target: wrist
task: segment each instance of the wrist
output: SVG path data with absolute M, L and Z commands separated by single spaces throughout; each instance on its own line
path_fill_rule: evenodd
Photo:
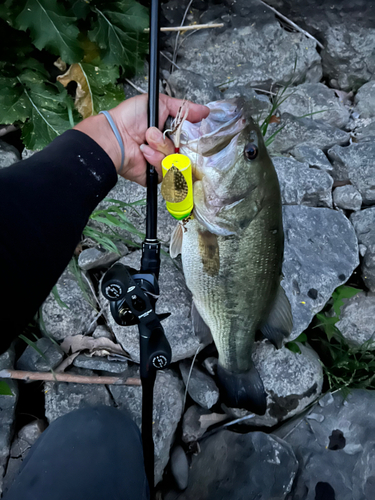
M 75 126 L 74 129 L 81 131 L 90 137 L 101 146 L 101 147 L 108 155 L 111 159 L 118 174 L 120 172 L 122 165 L 121 163 L 122 155 L 120 146 L 110 125 L 106 117 L 102 114 L 97 114 L 99 115 L 88 117 Z

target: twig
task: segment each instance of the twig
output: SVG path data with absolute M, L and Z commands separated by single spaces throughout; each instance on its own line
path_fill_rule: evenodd
M 6 378 L 30 381 L 40 381 L 63 382 L 86 384 L 98 384 L 121 385 L 140 386 L 141 382 L 139 378 L 132 377 L 125 379 L 120 377 L 108 376 L 87 376 L 71 374 L 61 373 L 37 372 L 13 370 L 9 369 L 0 370 L 0 378 Z
M 192 372 L 195 361 L 198 354 L 201 349 L 201 346 L 199 345 L 192 361 L 192 363 L 189 372 L 186 384 L 183 407 L 185 407 L 187 394 L 188 392 L 188 388 Z
M 163 56 L 172 64 L 178 69 L 182 69 L 175 63 L 174 63 L 172 59 L 171 59 L 165 54 L 161 51 L 160 50 L 160 54 Z
M 173 54 L 173 62 L 176 62 L 177 54 L 178 42 L 180 34 L 180 31 L 178 31 L 176 37 L 175 42 L 175 46 Z M 184 13 L 183 18 L 181 23 L 181 27 L 183 26 L 189 9 L 191 5 L 193 0 L 190 0 L 188 5 Z
M 277 93 L 263 89 L 251 87 L 253 90 L 264 93 L 269 94 L 275 96 L 277 95 Z
M 160 31 L 165 32 L 176 32 L 187 31 L 205 29 L 216 28 L 220 28 L 224 26 L 224 23 L 208 23 L 206 24 L 202 24 L 183 26 L 183 25 L 175 27 L 162 27 L 161 26 Z M 149 32 L 149 28 L 145 28 L 144 32 Z
M 136 90 L 140 93 L 146 94 L 148 92 L 146 91 L 141 88 L 137 86 L 132 82 L 129 79 L 125 78 L 126 82 Z
M 17 127 L 13 125 L 9 125 L 0 129 L 0 137 L 5 135 L 11 132 L 18 130 L 18 127 Z
M 260 2 L 261 3 L 272 11 L 279 17 L 299 32 L 303 33 L 304 35 L 313 40 L 314 40 L 321 49 L 324 49 L 324 47 L 316 38 L 306 31 L 301 28 L 296 24 L 278 11 L 274 8 L 269 5 L 262 0 L 259 0 Z

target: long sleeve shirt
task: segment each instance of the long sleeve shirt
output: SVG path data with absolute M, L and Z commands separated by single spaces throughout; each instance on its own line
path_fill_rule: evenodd
M 15 337 L 19 335 L 37 311 L 62 273 L 71 258 L 90 215 L 97 205 L 117 182 L 117 174 L 112 161 L 105 151 L 87 135 L 77 130 L 70 130 L 61 135 L 43 150 L 26 159 L 0 171 L 0 285 L 1 289 L 0 302 L 0 353 L 4 352 Z

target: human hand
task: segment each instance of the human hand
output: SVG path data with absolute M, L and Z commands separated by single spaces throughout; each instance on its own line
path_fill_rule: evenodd
M 169 115 L 175 117 L 183 101 L 179 99 L 172 98 L 159 93 L 159 129 L 155 127 L 148 128 L 148 96 L 144 94 L 127 100 L 111 110 L 110 114 L 116 125 L 122 138 L 125 150 L 125 162 L 120 174 L 125 178 L 146 186 L 146 160 L 155 167 L 160 180 L 162 179 L 161 162 L 165 156 L 174 153 L 174 145 L 167 137 L 164 141 L 161 130 Z M 82 121 L 74 128 L 85 133 L 94 139 L 110 156 L 118 173 L 121 168 L 121 150 L 105 116 L 101 114 Z M 197 122 L 209 115 L 209 110 L 206 106 L 190 103 L 189 108 L 188 121 Z M 144 144 L 147 140 L 148 145 Z

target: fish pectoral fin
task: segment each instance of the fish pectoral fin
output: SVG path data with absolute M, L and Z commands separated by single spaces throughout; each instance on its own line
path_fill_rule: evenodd
M 284 339 L 289 336 L 293 328 L 293 320 L 290 303 L 281 284 L 279 286 L 274 305 L 267 319 L 261 328 L 261 331 L 266 338 L 278 349 L 282 347 Z
M 183 228 L 181 223 L 179 222 L 173 231 L 171 237 L 170 245 L 169 250 L 171 258 L 175 258 L 180 254 L 182 250 L 183 232 Z
M 260 415 L 264 415 L 267 408 L 267 400 L 264 388 L 263 383 L 257 370 L 253 364 L 248 372 L 236 373 L 222 367 L 219 362 L 217 371 L 221 398 L 226 405 L 233 408 L 242 408 Z
M 191 310 L 191 315 L 194 332 L 202 344 L 207 345 L 213 342 L 213 340 L 210 328 L 207 325 L 202 318 L 196 307 L 196 306 L 193 300 Z

